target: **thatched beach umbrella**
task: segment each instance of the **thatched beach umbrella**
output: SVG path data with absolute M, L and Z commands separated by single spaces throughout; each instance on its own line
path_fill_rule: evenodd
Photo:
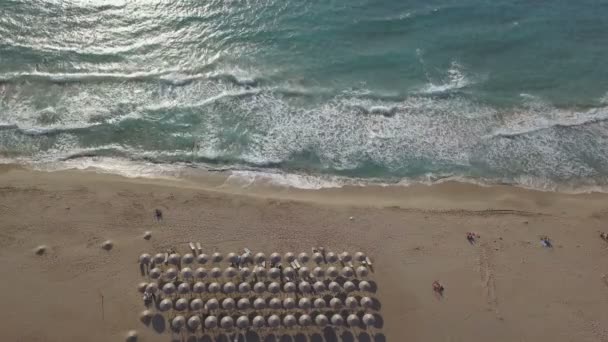
M 326 271 L 326 275 L 330 278 L 336 278 L 338 275 L 339 274 L 337 268 L 332 266 L 329 266 Z
M 294 298 L 287 298 L 283 300 L 283 307 L 288 310 L 294 309 L 296 305 Z
M 208 276 L 208 270 L 202 267 L 198 267 L 194 272 L 195 279 L 196 278 L 202 280 L 207 278 Z
M 167 269 L 166 269 L 164 275 L 166 279 L 171 280 L 175 279 L 176 278 L 178 273 L 176 268 L 171 267 Z
M 222 254 L 218 252 L 216 252 L 212 254 L 211 258 L 212 262 L 217 263 L 221 262 L 223 258 Z
M 178 315 L 171 321 L 171 325 L 174 329 L 178 330 L 182 329 L 185 325 L 186 324 L 186 320 L 184 316 Z
M 251 304 L 249 298 L 242 298 L 237 301 L 237 308 L 240 310 L 246 310 L 250 308 L 251 306 Z
M 282 305 L 282 303 L 280 299 L 278 298 L 271 298 L 269 302 L 268 303 L 268 307 L 273 310 L 276 310 L 281 309 Z
M 188 306 L 188 302 L 187 299 L 183 298 L 181 298 L 174 302 L 174 309 L 177 311 L 183 311 L 187 310 Z
M 299 317 L 298 322 L 300 326 L 307 327 L 312 325 L 312 319 L 308 314 L 304 314 Z
M 328 287 L 330 291 L 334 293 L 338 293 L 341 292 L 342 288 L 341 287 L 337 282 L 333 281 L 329 283 Z
M 247 282 L 241 282 L 239 285 L 238 289 L 240 293 L 247 293 L 251 291 L 251 287 L 249 283 Z
M 268 317 L 267 323 L 270 328 L 277 328 L 280 324 L 281 321 L 278 315 L 272 315 Z
M 362 318 L 363 323 L 367 326 L 371 326 L 375 325 L 376 321 L 374 315 L 370 314 L 364 314 Z
M 211 298 L 213 299 L 209 299 L 205 304 L 205 307 L 206 309 L 211 311 L 213 310 L 217 310 L 219 307 L 219 301 L 215 298 Z
M 196 258 L 198 263 L 201 264 L 206 264 L 209 260 L 209 256 L 205 254 L 199 254 Z
M 310 272 L 309 268 L 304 266 L 305 267 L 301 267 L 298 272 L 300 277 L 303 278 L 308 278 L 310 274 Z
M 140 321 L 145 324 L 148 324 L 151 320 L 153 317 L 153 312 L 150 310 L 145 310 L 140 313 Z
M 192 330 L 196 330 L 201 324 L 201 320 L 199 316 L 193 316 L 189 318 L 187 322 L 188 327 Z
M 283 325 L 288 328 L 290 328 L 296 325 L 297 323 L 297 321 L 294 315 L 288 314 L 287 316 L 286 314 L 283 320 Z
M 268 286 L 268 292 L 273 293 L 271 294 L 276 294 L 280 292 L 280 284 L 276 282 L 271 282 Z
M 232 267 L 227 267 L 224 272 L 224 276 L 227 278 L 233 278 L 237 275 L 237 271 L 236 268 Z
M 253 303 L 253 307 L 257 310 L 262 310 L 266 308 L 266 301 L 262 298 L 256 298 Z
M 359 262 L 362 262 L 366 260 L 366 255 L 362 252 L 356 252 L 354 256 L 354 259 Z
M 235 264 L 237 263 L 239 258 L 237 254 L 232 252 L 227 254 L 227 259 L 230 263 Z
M 347 324 L 351 327 L 356 327 L 360 325 L 360 321 L 358 316 L 355 314 L 349 314 L 347 318 Z
M 294 261 L 296 259 L 295 254 L 291 252 L 287 252 L 284 257 L 286 261 L 290 263 Z
M 255 255 L 254 258 L 255 263 L 260 264 L 266 261 L 266 257 L 265 254 L 260 252 Z
M 262 282 L 257 282 L 256 284 L 255 282 L 253 289 L 255 293 L 260 294 L 261 294 L 266 291 L 266 287 L 264 283 Z
M 196 311 L 201 310 L 204 306 L 204 304 L 202 300 L 198 298 L 196 298 L 190 302 L 190 309 L 194 311 Z
M 216 282 L 213 282 L 209 284 L 207 289 L 209 293 L 215 294 L 216 293 L 220 292 L 220 284 Z
M 139 263 L 144 265 L 148 265 L 151 262 L 152 258 L 150 254 L 144 253 L 140 255 L 139 259 Z
M 337 262 L 338 260 L 338 258 L 336 254 L 332 252 L 330 252 L 326 254 L 326 258 L 325 258 L 327 262 L 332 264 Z
M 310 259 L 309 255 L 307 253 L 303 252 L 298 255 L 298 256 L 299 261 L 302 263 L 307 263 Z
M 303 293 L 310 293 L 312 290 L 312 288 L 309 282 L 303 281 L 299 283 L 298 287 L 300 292 Z
M 155 294 L 157 293 L 159 288 L 157 283 L 155 282 L 150 282 L 146 287 L 145 291 L 146 293 Z
M 344 321 L 343 317 L 339 314 L 333 314 L 331 318 L 332 325 L 337 326 L 342 326 L 344 325 Z
M 169 255 L 168 259 L 168 263 L 176 266 L 180 264 L 181 258 L 180 254 L 176 253 L 172 253 L 174 254 Z
M 194 261 L 194 256 L 192 254 L 188 253 L 182 256 L 182 264 L 184 264 L 188 265 L 193 263 Z
M 349 309 L 356 309 L 358 306 L 358 302 L 356 298 L 354 297 L 347 297 L 345 300 L 345 306 Z
M 165 257 L 165 255 L 161 253 L 158 253 L 154 255 L 153 260 L 155 264 L 159 265 L 163 263 L 164 263 Z
M 317 252 L 316 252 L 312 254 L 312 259 L 315 263 L 320 264 L 322 263 L 324 259 L 322 254 Z
M 217 327 L 218 325 L 218 321 L 216 316 L 207 316 L 204 321 L 204 324 L 205 328 L 209 329 L 213 329 Z
M 259 316 L 255 316 L 252 321 L 252 325 L 253 327 L 258 329 L 264 327 L 266 324 L 264 317 L 257 315 Z
M 145 292 L 148 285 L 148 283 L 144 282 L 140 282 L 137 287 L 138 288 L 138 292 L 143 293 Z
M 189 283 L 184 283 L 186 282 L 179 284 L 177 288 L 177 292 L 180 294 L 186 294 L 190 293 L 190 287 Z
M 327 317 L 323 314 L 317 314 L 315 318 L 315 324 L 320 327 L 324 327 L 328 325 L 329 321 Z
M 295 275 L 295 270 L 291 267 L 287 267 L 283 269 L 283 275 L 286 277 L 293 279 Z
M 244 267 L 240 269 L 239 272 L 240 275 L 243 280 L 247 279 L 251 274 L 251 270 L 248 267 Z
M 324 283 L 320 281 L 318 281 L 313 284 L 313 288 L 315 292 L 320 293 L 326 291 L 326 287 Z
M 269 277 L 272 279 L 276 279 L 280 278 L 280 269 L 276 268 L 271 268 L 268 273 Z
M 356 290 L 356 287 L 354 283 L 350 281 L 345 281 L 343 285 L 344 291 L 348 293 L 352 292 Z
M 345 267 L 342 269 L 342 273 L 343 277 L 348 278 L 350 278 L 354 276 L 354 272 L 352 268 L 350 267 Z
M 162 270 L 159 268 L 154 268 L 149 271 L 149 275 L 151 279 L 158 279 L 160 278 L 162 274 Z
M 357 266 L 356 272 L 359 277 L 367 277 L 369 273 L 369 270 L 364 266 L 359 266 L 358 268 Z
M 298 301 L 298 306 L 300 309 L 307 310 L 311 308 L 312 307 L 312 303 L 310 299 L 311 298 L 303 297 Z
M 171 295 L 175 293 L 176 292 L 176 288 L 174 284 L 172 283 L 167 283 L 163 286 L 162 290 L 165 295 Z
M 288 282 L 284 284 L 283 287 L 284 292 L 289 293 L 293 293 L 296 291 L 296 287 L 295 283 L 291 282 Z
M 267 272 L 265 268 L 260 266 L 257 266 L 254 270 L 255 273 L 258 278 L 265 278 L 267 274 Z
M 315 267 L 312 272 L 314 276 L 315 277 L 319 279 L 319 278 L 323 278 L 325 275 L 325 271 L 320 267 Z
M 223 288 L 223 292 L 227 294 L 231 294 L 235 292 L 236 290 L 236 286 L 235 284 L 231 282 L 228 282 L 224 284 Z
M 202 282 L 196 282 L 193 286 L 192 290 L 193 290 L 194 293 L 201 294 L 205 292 L 206 288 L 205 284 Z
M 276 264 L 280 263 L 281 259 L 281 255 L 279 253 L 275 252 L 271 254 L 269 259 L 271 263 L 276 265 Z
M 220 326 L 224 329 L 232 329 L 234 326 L 234 321 L 232 317 L 228 316 L 224 316 L 221 320 L 220 322 Z
M 159 311 L 164 312 L 169 311 L 173 306 L 173 304 L 171 300 L 167 298 L 166 298 L 162 300 L 161 301 L 158 306 Z
M 360 291 L 365 292 L 371 292 L 372 288 L 371 284 L 367 281 L 360 281 L 358 285 Z
M 343 307 L 343 303 L 342 302 L 339 298 L 335 297 L 330 300 L 330 307 L 337 310 L 337 309 L 341 309 Z
M 193 273 L 192 269 L 188 267 L 185 267 L 181 269 L 181 272 L 180 272 L 183 279 L 192 279 L 193 277 Z
M 250 324 L 249 319 L 248 317 L 243 315 L 243 316 L 238 317 L 236 321 L 236 326 L 240 329 L 246 329 L 248 328 Z
M 345 251 L 346 252 L 341 253 L 340 257 L 341 261 L 346 263 L 352 261 L 352 257 L 349 253 Z
M 210 272 L 210 276 L 217 279 L 218 278 L 220 278 L 222 274 L 222 270 L 220 268 L 216 267 L 213 267 Z
M 326 304 L 325 300 L 321 298 L 318 298 L 314 300 L 313 304 L 314 308 L 318 309 L 322 309 L 326 308 Z
M 368 309 L 373 307 L 373 301 L 371 298 L 367 297 L 363 297 L 360 299 L 360 303 L 361 307 Z
M 236 304 L 233 298 L 225 298 L 222 302 L 222 308 L 225 310 L 234 310 Z

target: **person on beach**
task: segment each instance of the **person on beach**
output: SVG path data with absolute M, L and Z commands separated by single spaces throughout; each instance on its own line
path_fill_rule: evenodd
M 433 282 L 432 287 L 433 287 L 433 291 L 439 295 L 439 296 L 443 296 L 444 289 L 443 285 L 441 285 L 437 280 Z

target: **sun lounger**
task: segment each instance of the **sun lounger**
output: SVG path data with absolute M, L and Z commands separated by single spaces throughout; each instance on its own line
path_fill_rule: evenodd
M 196 250 L 194 243 L 190 242 L 189 241 L 189 246 L 191 250 L 191 251 L 195 256 L 197 255 Z
M 196 245 L 199 255 L 200 254 L 203 252 L 202 246 L 201 246 L 200 242 L 197 242 Z
M 369 257 L 366 257 L 365 259 L 365 263 L 363 263 L 369 266 L 372 266 L 372 263 Z
M 165 255 L 164 264 L 167 265 L 168 263 L 168 261 L 169 253 L 165 253 Z

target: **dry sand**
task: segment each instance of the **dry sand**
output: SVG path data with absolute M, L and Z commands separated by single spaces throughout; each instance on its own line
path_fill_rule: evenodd
M 158 334 L 138 321 L 143 305 L 135 286 L 141 280 L 137 260 L 140 253 L 161 251 L 171 246 L 185 253 L 187 241 L 201 241 L 206 251 L 237 251 L 246 246 L 255 251 L 310 251 L 311 245 L 336 250 L 364 250 L 374 258 L 383 325 L 381 339 L 390 342 L 413 341 L 608 341 L 608 282 L 601 276 L 608 272 L 608 244 L 600 239 L 598 231 L 608 229 L 608 195 L 569 195 L 537 192 L 507 187 L 486 188 L 456 183 L 404 188 L 351 188 L 310 191 L 275 189 L 264 186 L 244 188 L 224 184 L 221 176 L 210 176 L 196 182 L 123 178 L 86 172 L 35 172 L 5 165 L 0 168 L 0 266 L 1 281 L 0 341 L 123 341 L 128 330 L 139 330 L 140 341 L 171 341 L 171 334 Z M 435 279 L 446 285 L 445 298 L 437 299 L 430 288 Z M 478 246 L 470 246 L 464 238 L 467 231 L 477 231 L 481 236 Z M 539 235 L 550 235 L 556 247 L 549 249 L 540 246 Z M 157 207 L 164 212 L 164 222 L 155 223 L 153 212 Z M 106 239 L 114 240 L 114 248 L 108 252 L 99 247 Z M 35 255 L 36 246 L 48 245 L 44 255 Z M 153 235 L 148 242 L 141 237 L 148 229 Z

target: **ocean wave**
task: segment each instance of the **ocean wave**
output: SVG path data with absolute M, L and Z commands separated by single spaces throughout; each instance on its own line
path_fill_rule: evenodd
M 427 74 L 427 78 L 429 78 L 429 83 L 422 88 L 418 93 L 425 94 L 437 94 L 449 92 L 462 89 L 468 87 L 474 83 L 472 79 L 465 74 L 463 66 L 456 62 L 452 62 L 450 68 L 447 70 L 445 78 L 440 82 L 436 83 L 431 81 L 429 76 Z

